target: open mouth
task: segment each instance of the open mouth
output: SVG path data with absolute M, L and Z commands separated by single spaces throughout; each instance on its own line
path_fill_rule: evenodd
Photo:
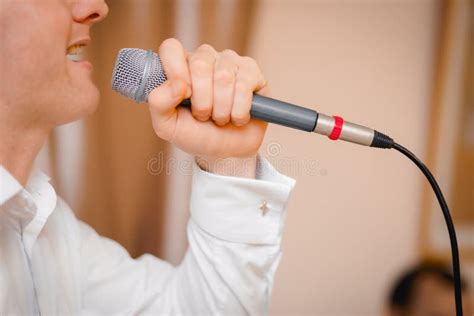
M 83 56 L 85 45 L 83 44 L 77 44 L 70 46 L 67 50 L 67 58 L 72 61 L 76 62 L 83 61 Z

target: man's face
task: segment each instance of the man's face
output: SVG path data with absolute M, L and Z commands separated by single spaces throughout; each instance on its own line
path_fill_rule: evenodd
M 98 104 L 99 92 L 91 80 L 91 64 L 80 59 L 80 50 L 90 42 L 89 32 L 92 25 L 101 20 L 107 15 L 108 8 L 103 0 L 0 0 L 0 114 L 7 114 L 10 123 L 27 127 L 52 127 L 75 120 L 94 110 Z

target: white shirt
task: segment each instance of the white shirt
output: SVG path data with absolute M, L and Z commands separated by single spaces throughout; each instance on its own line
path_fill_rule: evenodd
M 281 256 L 280 243 L 286 215 L 286 205 L 295 180 L 278 173 L 266 160 L 258 158 L 257 179 L 229 177 L 208 173 L 194 165 L 190 208 L 191 216 L 187 228 L 189 248 L 181 264 L 176 267 L 151 255 L 145 255 L 133 260 L 123 247 L 112 240 L 100 236 L 88 225 L 78 220 L 65 202 L 57 196 L 46 175 L 35 171 L 24 189 L 7 170 L 0 165 L 0 315 L 96 315 L 146 314 L 151 315 L 262 315 L 267 313 L 274 275 Z

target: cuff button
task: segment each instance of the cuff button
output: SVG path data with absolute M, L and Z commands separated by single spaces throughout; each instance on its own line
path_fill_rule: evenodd
M 265 216 L 269 210 L 268 203 L 266 200 L 264 200 L 261 205 L 260 208 L 262 215 L 263 216 Z

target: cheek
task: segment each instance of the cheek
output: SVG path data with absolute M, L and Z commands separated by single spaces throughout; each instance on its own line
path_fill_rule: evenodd
M 71 21 L 68 20 L 68 15 L 62 6 L 58 5 L 53 6 L 54 2 L 48 1 L 41 1 L 34 4 L 26 2 L 22 5 L 11 6 L 11 17 L 3 21 L 1 35 L 2 46 L 0 50 L 1 61 L 1 71 L 9 80 L 5 83 L 6 87 L 2 94 L 2 98 L 6 95 L 17 100 L 24 99 L 34 93 L 37 101 L 42 101 L 37 99 L 42 93 L 44 89 L 50 87 L 52 82 L 65 71 L 65 48 Z
M 69 122 L 94 111 L 98 103 L 99 97 L 99 92 L 91 80 L 89 72 L 69 63 L 66 57 L 66 52 L 73 22 L 68 8 L 61 1 L 47 0 L 32 1 L 22 0 L 26 4 L 13 6 L 10 17 L 3 19 L 5 15 L 1 12 L 0 29 L 0 38 L 2 45 L 0 49 L 0 70 L 3 78 L 9 78 L 0 84 L 1 98 L 9 103 L 16 105 L 15 110 L 22 119 L 27 119 L 45 123 L 49 125 L 56 125 Z

